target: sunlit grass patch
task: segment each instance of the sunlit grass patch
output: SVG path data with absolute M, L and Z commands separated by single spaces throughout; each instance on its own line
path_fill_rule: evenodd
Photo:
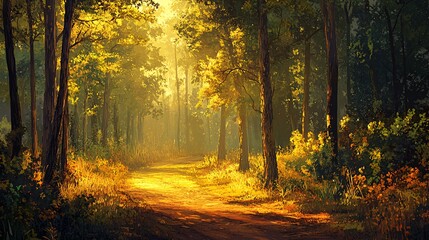
M 71 199 L 81 194 L 91 194 L 95 196 L 115 193 L 124 182 L 124 177 L 128 170 L 123 164 L 111 161 L 104 159 L 98 158 L 93 162 L 87 161 L 80 157 L 69 161 L 70 176 L 65 183 L 61 185 L 61 195 L 67 199 Z
M 264 200 L 269 198 L 270 194 L 261 188 L 261 183 L 257 173 L 254 169 L 244 173 L 238 171 L 238 162 L 234 159 L 229 159 L 218 162 L 215 155 L 207 155 L 201 163 L 197 164 L 196 168 L 200 170 L 196 172 L 199 173 L 199 183 L 204 186 L 210 188 L 210 190 L 221 197 L 226 197 L 232 201 L 241 200 L 245 201 L 252 200 Z
M 123 191 L 123 187 L 128 173 L 128 168 L 121 163 L 106 159 L 98 158 L 94 161 L 88 161 L 79 157 L 69 161 L 69 174 L 66 180 L 60 187 L 60 193 L 64 201 L 62 208 L 64 221 L 71 223 L 65 229 L 60 230 L 68 234 L 66 238 L 74 239 L 79 238 L 90 238 L 95 235 L 98 238 L 116 238 L 124 234 L 132 226 L 137 224 L 143 223 L 142 209 L 146 209 L 144 204 L 140 202 L 134 201 L 128 194 Z M 146 229 L 133 230 L 136 233 L 145 233 Z

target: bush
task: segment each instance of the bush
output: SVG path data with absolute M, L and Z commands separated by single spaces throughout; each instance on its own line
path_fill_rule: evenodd
M 422 170 L 427 163 L 427 153 L 429 138 L 429 118 L 424 114 L 416 115 L 412 109 L 405 117 L 397 117 L 389 124 L 381 121 L 368 123 L 367 128 L 359 129 L 350 122 L 344 123 L 342 135 L 342 139 L 345 139 L 343 143 L 350 143 L 347 145 L 343 145 L 342 150 L 344 155 L 350 157 L 344 160 L 344 165 L 354 172 L 362 171 L 367 178 L 369 184 L 379 182 L 381 175 L 385 175 L 389 172 L 395 171 L 405 166 L 416 167 Z
M 382 176 L 379 183 L 371 185 L 367 189 L 368 193 L 364 200 L 365 210 L 365 222 L 368 229 L 373 229 L 379 237 L 384 237 L 390 239 L 425 239 L 429 234 L 429 176 L 427 173 L 423 176 L 418 168 L 404 167 L 396 171 L 388 173 Z
M 349 182 L 348 187 L 344 195 L 344 203 L 358 205 L 362 210 L 362 215 L 368 229 L 372 229 L 378 236 L 395 239 L 406 239 L 413 238 L 422 239 L 429 234 L 428 225 L 429 221 L 428 214 L 429 204 L 428 200 L 429 174 L 429 118 L 424 114 L 417 115 L 413 109 L 403 117 L 398 116 L 391 120 L 370 122 L 365 128 L 355 124 L 347 116 L 341 123 L 342 127 L 341 136 L 341 148 L 343 159 L 343 166 L 347 169 Z
M 11 160 L 5 154 L 5 150 L 0 153 L 0 179 L 0 238 L 13 239 L 22 239 L 31 238 L 40 235 L 45 227 L 47 222 L 53 218 L 49 213 L 54 211 L 52 201 L 54 194 L 51 190 L 41 185 L 41 175 L 38 164 L 33 161 L 28 152 L 24 152 L 24 154 Z

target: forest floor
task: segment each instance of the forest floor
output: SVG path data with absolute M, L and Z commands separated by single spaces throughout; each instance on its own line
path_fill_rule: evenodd
M 332 227 L 330 215 L 325 213 L 313 214 L 304 214 L 290 207 L 285 208 L 284 202 L 275 200 L 259 201 L 242 200 L 231 192 L 225 185 L 211 184 L 201 180 L 201 171 L 196 167 L 198 162 L 202 161 L 202 157 L 180 157 L 171 160 L 155 163 L 151 166 L 131 172 L 127 180 L 126 191 L 133 199 L 144 202 L 151 209 L 149 218 L 153 220 L 157 226 L 154 234 L 163 239 L 296 239 L 304 240 L 309 239 L 346 239 L 344 232 Z M 143 216 L 147 220 L 148 216 Z

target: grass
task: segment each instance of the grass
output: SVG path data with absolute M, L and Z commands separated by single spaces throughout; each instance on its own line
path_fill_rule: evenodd
M 69 160 L 69 173 L 65 181 L 60 187 L 60 194 L 64 202 L 62 203 L 63 219 L 62 221 L 67 223 L 65 229 L 59 229 L 54 227 L 48 228 L 46 232 L 50 239 L 55 239 L 60 235 L 65 239 L 85 239 L 89 238 L 106 239 L 160 239 L 163 231 L 159 229 L 160 225 L 154 217 L 150 209 L 142 202 L 134 199 L 124 190 L 126 179 L 129 173 L 129 168 L 137 168 L 149 165 L 151 161 L 159 160 L 160 154 L 151 154 L 147 151 L 134 150 L 129 152 L 124 150 L 113 155 L 111 159 L 107 159 L 96 157 L 90 160 L 79 157 L 74 157 Z M 145 156 L 145 158 L 137 159 L 141 156 Z
M 230 156 L 229 154 L 226 160 L 219 162 L 218 163 L 215 155 L 211 154 L 205 156 L 203 161 L 196 166 L 194 171 L 198 179 L 199 184 L 203 186 L 212 186 L 214 191 L 218 191 L 219 195 L 226 195 L 232 197 L 230 201 L 262 201 L 271 198 L 270 194 L 264 190 L 262 188 L 259 177 L 256 171 L 251 170 L 251 171 L 244 173 L 237 171 L 238 167 L 238 161 Z
M 277 159 L 278 159 L 279 178 L 277 184 L 277 188 L 273 190 L 267 190 L 263 188 L 263 159 L 261 155 L 251 155 L 249 159 L 250 165 L 250 170 L 244 173 L 238 171 L 238 154 L 234 151 L 228 155 L 226 160 L 218 162 L 214 154 L 206 155 L 201 163 L 197 165 L 194 171 L 202 186 L 213 186 L 213 189 L 219 189 L 219 195 L 225 195 L 230 196 L 230 202 L 241 204 L 245 204 L 264 205 L 265 207 L 280 208 L 291 213 L 302 214 L 328 214 L 332 217 L 331 226 L 342 229 L 351 235 L 362 234 L 363 227 L 362 222 L 356 220 L 356 211 L 355 206 L 345 205 L 335 198 L 340 186 L 336 180 L 324 180 L 320 181 L 314 178 L 311 172 L 312 171 L 310 162 L 302 155 L 298 156 L 294 153 L 285 151 L 278 151 Z

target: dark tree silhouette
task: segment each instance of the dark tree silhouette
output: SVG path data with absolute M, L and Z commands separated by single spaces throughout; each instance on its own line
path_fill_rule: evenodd
M 55 6 L 56 0 L 46 0 L 46 3 L 44 7 L 45 17 L 45 87 L 43 109 L 43 123 L 42 146 L 42 166 L 45 170 L 48 164 L 47 159 L 47 154 L 48 149 L 52 123 L 55 105 L 55 86 L 56 64 L 56 55 L 55 51 L 56 47 L 56 26 L 55 28 L 56 20 Z
M 64 24 L 63 37 L 61 58 L 60 81 L 60 86 L 53 121 L 52 131 L 49 137 L 49 145 L 43 147 L 47 148 L 47 154 L 46 158 L 47 164 L 47 168 L 44 177 L 44 183 L 49 184 L 53 177 L 54 172 L 56 169 L 57 156 L 60 139 L 59 139 L 61 127 L 62 125 L 63 133 L 67 131 L 68 124 L 64 124 L 64 117 L 68 115 L 66 112 L 67 109 L 69 66 L 70 36 L 71 36 L 73 11 L 74 0 L 67 0 L 65 4 L 65 9 Z M 61 159 L 61 169 L 65 169 L 66 164 L 66 159 Z
M 335 23 L 334 0 L 322 0 L 321 5 L 323 16 L 324 24 L 324 28 L 326 47 L 326 53 L 328 65 L 327 74 L 328 78 L 327 93 L 327 132 L 331 142 L 333 151 L 331 160 L 334 164 L 338 164 L 337 158 L 338 152 L 338 129 L 337 116 L 338 94 L 338 62 L 337 53 L 336 38 Z
M 6 59 L 8 71 L 9 85 L 10 102 L 11 120 L 11 132 L 9 135 L 12 145 L 11 158 L 18 156 L 21 150 L 22 142 L 22 136 L 23 132 L 19 98 L 18 91 L 17 79 L 16 70 L 16 65 L 14 51 L 14 47 L 12 30 L 11 17 L 11 0 L 3 0 L 3 20 L 6 54 Z
M 32 151 L 32 155 L 36 158 L 38 158 L 38 146 L 37 123 L 36 102 L 35 81 L 36 83 L 35 74 L 35 66 L 34 43 L 33 22 L 33 18 L 31 8 L 31 0 L 26 0 L 27 8 L 27 14 L 29 29 L 29 33 L 30 67 L 30 84 L 31 106 L 31 131 Z
M 268 46 L 267 9 L 266 0 L 258 0 L 259 28 L 259 66 L 261 87 L 262 123 L 261 121 L 262 129 L 262 145 L 265 162 L 264 176 L 265 182 L 265 187 L 268 188 L 274 187 L 275 183 L 278 178 L 277 160 L 276 159 L 275 142 L 273 132 L 273 109 L 272 102 L 273 92 L 271 84 L 270 73 L 269 44 Z

